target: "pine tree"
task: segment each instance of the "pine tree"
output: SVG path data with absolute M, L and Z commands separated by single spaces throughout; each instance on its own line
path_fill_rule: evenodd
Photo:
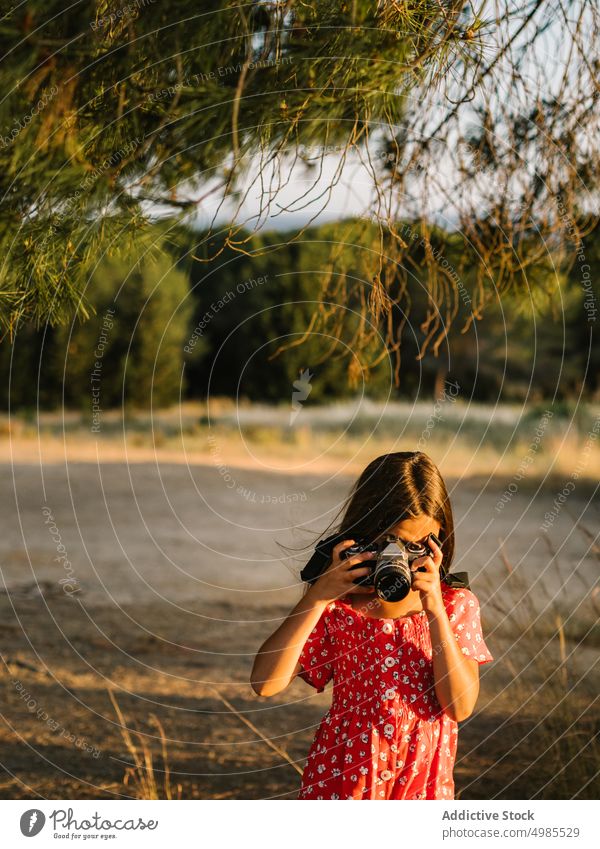
M 1 76 L 4 95 L 0 109 L 1 242 L 4 256 L 0 321 L 13 329 L 21 318 L 54 323 L 77 313 L 86 318 L 92 303 L 82 292 L 97 256 L 106 250 L 126 252 L 148 219 L 148 204 L 163 203 L 185 214 L 197 201 L 179 197 L 179 187 L 205 192 L 208 177 L 233 194 L 243 160 L 266 144 L 271 150 L 306 144 L 344 145 L 365 133 L 370 121 L 399 119 L 403 106 L 399 93 L 450 51 L 448 44 L 461 21 L 462 4 L 448 3 L 444 9 L 433 0 L 410 2 L 410 16 L 398 8 L 397 15 L 366 0 L 346 4 L 330 0 L 316 4 L 257 2 L 251 4 L 214 0 L 161 3 L 150 0 L 79 2 L 68 7 L 60 0 L 32 0 L 6 9 L 0 19 Z
M 95 311 L 87 284 L 100 255 L 127 256 L 135 247 L 157 253 L 151 217 L 166 209 L 187 221 L 210 200 L 240 204 L 250 191 L 259 195 L 267 216 L 289 176 L 282 162 L 305 163 L 307 175 L 318 173 L 329 151 L 337 158 L 338 170 L 329 182 L 332 189 L 350 150 L 363 158 L 373 183 L 368 223 L 378 224 L 355 235 L 369 255 L 362 273 L 337 301 L 341 311 L 358 302 L 365 332 L 354 334 L 348 369 L 351 383 L 360 377 L 374 342 L 369 326 L 387 323 L 386 342 L 395 349 L 393 309 L 407 313 L 414 290 L 410 275 L 397 276 L 410 262 L 410 246 L 397 226 L 408 219 L 426 245 L 427 294 L 445 318 L 425 341 L 435 349 L 446 337 L 458 291 L 455 279 L 441 272 L 432 252 L 433 217 L 451 219 L 463 235 L 475 316 L 511 287 L 527 300 L 530 270 L 572 243 L 571 230 L 584 237 L 597 220 L 598 149 L 589 143 L 597 129 L 600 9 L 581 0 L 533 0 L 528 4 L 484 2 L 477 7 L 454 0 L 325 0 L 312 4 L 289 0 L 207 0 L 200 6 L 191 0 L 86 0 L 66 6 L 62 0 L 29 0 L 0 7 L 2 101 L 0 105 L 0 244 L 2 248 L 0 323 L 11 334 L 26 319 L 39 326 L 88 317 Z M 322 269 L 331 282 L 323 297 L 334 299 L 341 259 L 335 243 Z M 238 220 L 227 226 L 224 244 L 243 253 L 251 235 Z M 331 312 L 321 329 L 339 327 L 340 313 Z M 299 184 L 295 209 L 302 209 L 304 183 Z

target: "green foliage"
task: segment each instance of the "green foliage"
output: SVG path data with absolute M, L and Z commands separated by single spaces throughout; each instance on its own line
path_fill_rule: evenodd
M 201 7 L 189 0 L 163 3 L 154 0 L 77 2 L 66 8 L 62 0 L 32 0 L 12 7 L 0 20 L 0 49 L 5 59 L 0 67 L 3 96 L 0 106 L 0 245 L 2 252 L 0 322 L 12 331 L 20 319 L 30 319 L 39 325 L 67 320 L 75 313 L 86 319 L 93 310 L 93 298 L 82 295 L 96 258 L 108 248 L 128 251 L 147 222 L 148 201 L 167 204 L 184 214 L 196 207 L 189 193 L 212 178 L 229 194 L 236 193 L 243 163 L 251 155 L 302 143 L 347 145 L 358 141 L 371 121 L 397 121 L 405 99 L 398 96 L 418 79 L 448 61 L 462 17 L 462 3 L 440 5 L 432 0 L 411 0 L 395 13 L 367 0 L 306 4 L 301 2 L 240 4 L 231 0 L 206 0 Z
M 8 405 L 8 385 L 12 407 L 56 406 L 63 402 L 89 412 L 94 355 L 108 310 L 112 309 L 101 365 L 101 405 L 160 406 L 178 401 L 180 388 L 186 398 L 205 398 L 207 393 L 289 405 L 296 381 L 308 370 L 310 381 L 307 405 L 365 393 L 370 398 L 439 396 L 447 382 L 459 385 L 459 398 L 481 401 L 526 401 L 555 409 L 597 397 L 600 367 L 591 311 L 583 306 L 598 304 L 597 282 L 590 282 L 591 297 L 583 288 L 580 262 L 566 274 L 541 266 L 530 271 L 538 280 L 537 297 L 519 308 L 516 293 L 500 295 L 478 316 L 469 298 L 457 300 L 455 321 L 437 351 L 421 350 L 436 321 L 447 321 L 431 301 L 425 248 L 419 239 L 412 242 L 407 267 L 411 280 L 412 304 L 409 318 L 397 306 L 391 311 L 392 335 L 402 343 L 399 391 L 393 385 L 394 359 L 388 355 L 382 335 L 389 318 L 371 319 L 372 339 L 363 359 L 370 368 L 353 373 L 356 363 L 353 340 L 364 324 L 358 290 L 350 290 L 351 281 L 360 280 L 365 293 L 373 289 L 364 269 L 373 225 L 358 221 L 324 225 L 307 230 L 302 241 L 290 241 L 290 234 L 270 232 L 250 238 L 247 253 L 236 252 L 217 238 L 163 221 L 128 258 L 115 254 L 100 260 L 87 285 L 96 314 L 90 321 L 39 329 L 25 324 L 11 347 L 6 341 L 0 345 L 0 373 L 3 405 Z M 446 260 L 468 292 L 473 287 L 467 249 L 457 235 L 435 230 L 430 239 L 440 270 Z M 336 300 L 323 299 L 324 263 L 334 241 L 340 258 L 330 278 L 337 287 Z M 592 269 L 597 261 L 598 231 L 586 238 L 585 255 Z M 326 320 L 342 303 L 343 309 L 338 324 Z M 406 234 L 419 225 L 406 223 Z
M 365 276 L 365 249 L 372 237 L 364 222 L 325 225 L 307 230 L 301 243 L 286 243 L 285 234 L 266 234 L 249 241 L 250 255 L 240 256 L 227 248 L 211 263 L 194 263 L 190 269 L 195 310 L 194 326 L 203 321 L 219 297 L 231 290 L 235 296 L 210 315 L 199 336 L 207 349 L 187 368 L 192 396 L 201 397 L 207 392 L 236 396 L 241 394 L 255 400 L 288 401 L 291 384 L 304 367 L 320 376 L 313 381 L 312 401 L 325 400 L 365 391 L 370 397 L 385 397 L 392 391 L 394 361 L 384 352 L 383 331 L 387 318 L 373 323 L 376 332 L 365 360 L 374 364 L 371 374 L 361 372 L 356 387 L 347 381 L 354 359 L 352 355 L 354 336 L 362 321 L 356 292 L 346 289 L 346 280 L 359 279 L 367 297 L 371 282 Z M 437 229 L 430 236 L 438 270 L 447 266 L 461 283 L 454 321 L 437 351 L 420 352 L 436 321 L 443 327 L 448 317 L 432 303 L 425 249 L 419 238 L 412 243 L 407 265 L 411 281 L 411 309 L 408 317 L 397 307 L 392 309 L 393 337 L 401 341 L 400 396 L 414 398 L 443 391 L 445 381 L 459 383 L 461 398 L 483 401 L 510 400 L 535 402 L 550 398 L 593 397 L 597 391 L 598 371 L 589 366 L 599 355 L 583 305 L 582 282 L 543 263 L 527 271 L 536 281 L 536 298 L 521 306 L 516 292 L 498 293 L 481 314 L 467 293 L 476 288 L 475 271 L 469 264 L 469 248 L 458 235 Z M 321 316 L 336 305 L 321 301 L 324 261 L 334 240 L 339 250 L 338 303 L 345 306 L 330 349 L 326 324 L 321 324 Z M 238 294 L 237 285 L 265 275 L 268 282 Z M 286 342 L 298 342 L 309 328 L 307 342 L 283 350 L 274 360 L 268 358 Z M 201 237 L 194 253 L 218 251 L 218 244 L 206 245 Z M 592 258 L 598 237 L 596 232 L 585 249 Z M 418 223 L 411 223 L 404 232 L 418 231 Z
M 190 359 L 186 368 L 192 394 L 197 397 L 207 393 L 289 404 L 294 383 L 306 369 L 312 374 L 310 403 L 321 402 L 348 395 L 348 348 L 344 338 L 350 338 L 361 318 L 349 307 L 345 319 L 343 339 L 311 330 L 313 312 L 328 306 L 320 301 L 322 286 L 322 262 L 329 245 L 322 228 L 315 228 L 302 243 L 285 244 L 276 233 L 257 236 L 250 243 L 256 253 L 241 255 L 226 247 L 212 262 L 195 262 L 191 268 L 191 288 L 196 306 L 194 323 L 195 333 L 189 348 Z M 358 389 L 372 396 L 382 395 L 391 382 L 390 366 L 381 342 L 373 347 L 372 354 L 384 357 Z M 199 342 L 204 344 L 203 356 L 196 353 Z M 203 244 L 201 240 L 197 251 L 212 249 Z
M 88 321 L 74 320 L 70 325 L 48 326 L 38 332 L 31 323 L 19 330 L 12 347 L 7 344 L 0 345 L 0 373 L 3 377 L 4 403 L 8 403 L 9 375 L 12 382 L 10 396 L 12 406 L 70 407 L 79 407 L 88 415 L 93 403 L 93 389 L 102 410 L 123 405 L 133 408 L 167 405 L 178 401 L 186 383 L 182 383 L 183 353 L 192 312 L 186 275 L 175 268 L 168 254 L 149 255 L 137 250 L 128 261 L 117 257 L 107 257 L 99 262 L 89 281 L 89 297 L 96 314 Z

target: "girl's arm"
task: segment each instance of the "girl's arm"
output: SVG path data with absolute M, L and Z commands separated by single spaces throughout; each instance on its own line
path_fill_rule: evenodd
M 442 551 L 434 542 L 429 541 L 435 556 L 422 558 L 412 564 L 425 567 L 425 572 L 414 572 L 412 588 L 420 591 L 423 607 L 426 611 L 429 623 L 433 656 L 433 668 L 435 692 L 440 705 L 451 718 L 457 722 L 466 719 L 473 712 L 479 693 L 479 665 L 477 661 L 464 655 L 455 639 L 444 605 L 441 592 L 439 567 L 442 561 Z
M 433 654 L 433 670 L 436 696 L 441 706 L 452 719 L 459 722 L 469 717 L 473 711 L 479 694 L 479 665 L 477 661 L 463 654 L 456 641 L 444 607 L 437 614 L 427 610 Z
M 373 553 L 366 553 L 344 560 L 339 559 L 341 551 L 354 544 L 354 540 L 344 540 L 333 549 L 332 561 L 330 565 L 310 588 L 274 633 L 266 640 L 257 653 L 251 675 L 251 685 L 258 695 L 271 696 L 286 689 L 301 668 L 298 660 L 308 637 L 329 603 L 349 592 L 373 592 L 373 588 L 354 585 L 354 580 L 370 573 L 370 567 L 356 568 L 357 564 L 373 557 Z

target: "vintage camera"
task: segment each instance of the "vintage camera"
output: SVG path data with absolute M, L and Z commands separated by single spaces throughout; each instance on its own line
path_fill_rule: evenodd
M 358 541 L 341 553 L 341 560 L 365 552 L 372 552 L 377 554 L 375 561 L 365 561 L 356 568 L 371 566 L 371 573 L 355 580 L 356 584 L 373 585 L 378 596 L 384 601 L 395 602 L 404 599 L 411 589 L 412 579 L 411 565 L 417 558 L 434 554 L 428 544 L 403 541 L 392 535 L 386 535 L 382 540 L 375 542 Z M 337 534 L 318 543 L 311 559 L 303 569 L 301 575 L 302 580 L 312 584 L 329 565 L 334 547 L 349 534 Z M 428 542 L 430 538 L 441 547 L 441 542 L 435 534 L 429 534 Z M 424 566 L 418 571 L 425 571 Z
M 364 544 L 358 543 L 341 552 L 341 559 L 345 559 L 364 552 L 372 552 L 378 555 L 373 565 L 370 574 L 354 582 L 365 585 L 373 585 L 377 594 L 382 600 L 393 602 L 399 601 L 406 597 L 411 588 L 412 580 L 411 563 L 420 557 L 434 555 L 428 544 L 409 542 L 404 542 L 391 535 L 387 535 L 381 542 Z M 440 542 L 436 535 L 431 534 L 435 542 L 441 546 Z M 426 571 L 422 566 L 418 571 Z M 361 566 L 370 564 L 364 562 Z

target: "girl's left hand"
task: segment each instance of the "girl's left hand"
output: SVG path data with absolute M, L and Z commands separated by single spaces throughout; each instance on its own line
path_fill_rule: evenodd
M 421 600 L 424 610 L 437 614 L 445 610 L 442 597 L 440 578 L 440 568 L 443 558 L 441 548 L 430 538 L 428 542 L 434 555 L 417 558 L 411 565 L 413 576 L 411 589 L 419 591 Z M 425 569 L 425 571 L 416 571 L 419 569 Z

